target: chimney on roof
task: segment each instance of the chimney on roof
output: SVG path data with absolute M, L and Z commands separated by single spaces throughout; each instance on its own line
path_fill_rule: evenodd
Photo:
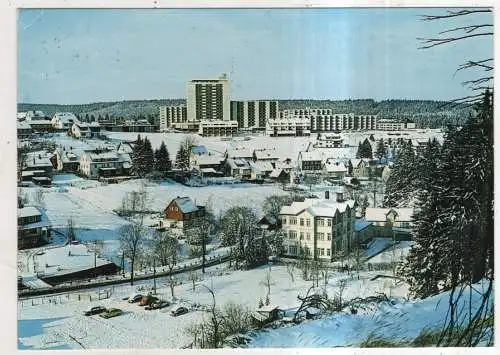
M 327 199 L 328 200 L 330 196 L 330 192 L 328 190 L 326 191 L 325 192 L 325 199 Z

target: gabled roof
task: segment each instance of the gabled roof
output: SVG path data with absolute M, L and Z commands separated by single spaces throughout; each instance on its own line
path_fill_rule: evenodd
M 231 159 L 235 159 L 240 158 L 249 159 L 253 158 L 253 151 L 247 148 L 231 148 L 227 150 L 227 158 Z
M 278 160 L 279 158 L 276 154 L 276 153 L 275 149 L 256 149 L 253 154 L 256 160 Z
M 37 152 L 33 152 L 27 153 L 25 163 L 27 167 L 48 166 L 52 166 L 50 159 L 52 155 L 52 154 L 49 153 L 44 151 L 41 151 Z
M 365 220 L 373 222 L 383 222 L 387 221 L 387 215 L 392 211 L 397 214 L 396 221 L 399 222 L 409 222 L 414 221 L 412 217 L 414 209 L 412 208 L 366 208 Z
M 325 163 L 324 168 L 327 172 L 347 172 L 347 169 L 344 164 L 337 161 L 335 162 L 329 160 Z
M 195 158 L 196 165 L 200 166 L 207 165 L 219 165 L 224 159 L 224 158 L 218 155 L 200 155 Z
M 334 217 L 337 211 L 341 213 L 345 212 L 348 207 L 351 209 L 355 206 L 355 200 L 346 200 L 338 203 L 335 199 L 313 199 L 307 198 L 302 202 L 294 202 L 289 206 L 283 206 L 279 214 L 292 215 L 297 215 L 306 209 L 308 213 L 314 216 L 329 217 Z
M 26 206 L 28 207 L 18 208 L 18 218 L 26 217 L 39 216 L 41 215 L 41 212 L 36 207 L 32 206 Z
M 174 202 L 175 202 L 177 206 L 181 211 L 183 213 L 188 213 L 195 212 L 199 209 L 195 204 L 190 198 L 186 196 L 187 197 L 177 197 L 176 199 L 172 200 L 170 204 L 169 205 Z
M 274 169 L 270 162 L 262 161 L 258 161 L 256 162 L 249 162 L 249 164 L 252 169 L 253 170 L 259 172 L 270 172 L 274 170 Z
M 272 178 L 278 178 L 281 174 L 283 171 L 283 169 L 279 169 L 279 168 L 277 169 L 272 169 L 274 170 L 270 173 L 269 177 Z
M 323 157 L 321 153 L 319 151 L 315 150 L 311 151 L 303 151 L 299 153 L 299 159 L 303 161 L 322 161 Z
M 226 162 L 232 169 L 250 169 L 250 166 L 248 162 L 244 160 L 240 159 L 227 159 Z

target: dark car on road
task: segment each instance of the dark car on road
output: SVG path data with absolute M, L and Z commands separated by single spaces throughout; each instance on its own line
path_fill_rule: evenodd
M 188 309 L 186 307 L 182 306 L 178 306 L 176 307 L 172 308 L 170 312 L 171 316 L 178 316 L 183 314 L 188 313 Z
M 101 306 L 97 306 L 93 307 L 89 310 L 84 312 L 84 314 L 85 316 L 89 316 L 104 313 L 102 312 L 106 312 L 106 308 Z
M 143 295 L 141 294 L 133 294 L 127 299 L 129 303 L 133 303 L 138 302 L 143 298 Z
M 170 304 L 169 302 L 165 301 L 158 300 L 145 307 L 145 310 L 154 310 L 164 308 L 169 306 Z

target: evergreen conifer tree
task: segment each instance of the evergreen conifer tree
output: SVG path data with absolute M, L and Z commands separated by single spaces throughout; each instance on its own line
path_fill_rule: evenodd
M 162 141 L 160 148 L 156 151 L 155 156 L 155 170 L 159 172 L 163 178 L 164 177 L 165 177 L 168 171 L 170 171 L 172 167 L 172 165 L 168 151 L 164 142 Z
M 143 162 L 144 174 L 147 175 L 151 173 L 152 173 L 154 166 L 154 155 L 152 147 L 150 142 L 148 138 L 146 136 L 143 143 Z
M 377 143 L 376 152 L 376 156 L 379 160 L 383 158 L 387 157 L 387 149 L 384 143 L 382 138 L 381 137 Z

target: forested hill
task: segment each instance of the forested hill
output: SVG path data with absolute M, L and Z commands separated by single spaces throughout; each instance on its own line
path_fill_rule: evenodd
M 462 122 L 469 116 L 470 108 L 464 107 L 451 107 L 442 101 L 420 100 L 390 100 L 376 101 L 372 99 L 346 100 L 279 100 L 279 109 L 302 108 L 328 108 L 340 113 L 371 114 L 378 114 L 379 118 L 389 118 L 410 119 L 422 126 L 439 127 L 444 124 Z M 18 103 L 18 111 L 41 110 L 48 116 L 52 116 L 56 112 L 68 111 L 80 115 L 90 114 L 96 117 L 101 116 L 134 118 L 132 117 L 158 115 L 158 106 L 185 104 L 185 99 L 163 99 L 159 100 L 147 100 L 104 102 L 76 105 L 30 104 Z

